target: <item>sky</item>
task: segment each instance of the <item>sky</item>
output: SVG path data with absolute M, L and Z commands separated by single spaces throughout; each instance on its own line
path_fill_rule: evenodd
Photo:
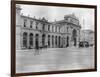
M 64 7 L 52 6 L 48 6 L 34 5 L 29 5 L 21 4 L 17 4 L 20 5 L 22 10 L 21 9 L 21 13 L 24 13 L 22 14 L 26 16 L 30 15 L 28 16 L 32 17 L 36 16 L 34 17 L 38 19 L 44 17 L 47 19 L 48 19 L 48 21 L 52 22 L 56 20 L 56 21 L 63 20 L 64 19 L 64 15 L 71 14 L 73 14 L 73 12 L 78 19 L 79 19 L 82 29 L 82 30 L 85 29 L 89 29 L 94 30 L 94 9 L 84 8 L 69 7 Z

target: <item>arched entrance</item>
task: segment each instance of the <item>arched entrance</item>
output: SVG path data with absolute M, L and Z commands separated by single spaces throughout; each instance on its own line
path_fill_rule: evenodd
M 45 44 L 45 34 L 43 34 L 42 37 L 42 45 L 44 48 Z
M 33 35 L 34 34 L 30 33 L 29 38 L 29 48 L 33 48 Z
M 59 35 L 59 48 L 60 46 L 61 37 Z
M 48 47 L 50 47 L 50 35 L 48 35 Z
M 72 45 L 76 46 L 77 44 L 77 32 L 74 28 L 73 33 L 73 40 L 74 44 Z
M 55 36 L 55 45 L 57 48 L 57 36 Z
M 27 33 L 25 31 L 23 34 L 23 47 L 26 48 L 27 48 Z
M 39 34 L 36 34 L 35 37 L 35 47 L 38 48 L 39 46 Z
M 52 34 L 52 47 L 54 47 L 54 36 Z
M 69 37 L 67 35 L 67 43 L 66 47 L 70 46 L 69 45 Z

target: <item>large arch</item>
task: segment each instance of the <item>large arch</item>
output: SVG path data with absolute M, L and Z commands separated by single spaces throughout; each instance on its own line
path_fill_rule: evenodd
M 61 37 L 59 35 L 59 46 L 60 48 Z
M 54 47 L 54 36 L 52 34 L 52 47 Z
M 42 36 L 42 46 L 45 46 L 45 37 L 46 37 L 44 33 Z
M 35 47 L 38 48 L 39 46 L 39 34 L 35 34 Z
M 57 36 L 55 36 L 55 45 L 57 48 Z
M 48 47 L 50 47 L 50 35 L 48 35 Z
M 74 43 L 73 45 L 76 46 L 77 44 L 77 32 L 75 28 L 72 33 L 72 35 Z
M 67 42 L 66 47 L 70 46 L 69 45 L 69 36 L 67 36 Z
M 33 48 L 33 33 L 30 33 L 29 36 L 29 48 Z
M 27 48 L 27 35 L 28 35 L 25 31 L 23 34 L 23 47 L 26 48 Z

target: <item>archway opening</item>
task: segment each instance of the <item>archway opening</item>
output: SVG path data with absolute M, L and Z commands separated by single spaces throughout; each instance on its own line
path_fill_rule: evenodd
M 55 45 L 57 48 L 57 36 L 55 36 Z
M 42 45 L 44 48 L 45 44 L 45 34 L 43 34 L 42 37 Z
M 59 35 L 59 48 L 60 46 L 61 37 Z
M 33 35 L 34 34 L 30 33 L 29 38 L 29 48 L 33 48 Z
M 54 36 L 52 34 L 52 47 L 54 47 Z
M 74 44 L 72 45 L 76 46 L 77 44 L 77 32 L 74 28 L 73 33 L 73 40 Z
M 69 45 L 69 37 L 67 35 L 67 43 L 66 47 L 70 46 Z
M 48 47 L 50 47 L 50 35 L 48 35 Z
M 27 48 L 27 33 L 25 31 L 23 34 L 23 47 L 26 48 Z
M 39 46 L 39 34 L 36 34 L 35 37 L 35 47 L 38 48 Z

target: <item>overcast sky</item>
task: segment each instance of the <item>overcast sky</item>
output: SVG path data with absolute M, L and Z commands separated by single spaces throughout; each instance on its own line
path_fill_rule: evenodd
M 53 21 L 57 20 L 55 21 L 62 20 L 64 19 L 64 15 L 71 14 L 73 14 L 74 13 L 76 17 L 78 17 L 79 18 L 82 29 L 89 29 L 94 30 L 94 9 L 83 8 L 79 8 L 67 7 L 60 7 L 56 6 L 58 7 L 52 6 L 46 6 L 32 5 L 27 5 L 19 4 L 21 7 L 22 8 L 21 13 L 24 13 L 22 14 L 27 16 L 30 15 L 30 17 L 34 17 L 35 16 L 37 18 L 45 17 L 45 18 L 49 20 L 47 21 Z

